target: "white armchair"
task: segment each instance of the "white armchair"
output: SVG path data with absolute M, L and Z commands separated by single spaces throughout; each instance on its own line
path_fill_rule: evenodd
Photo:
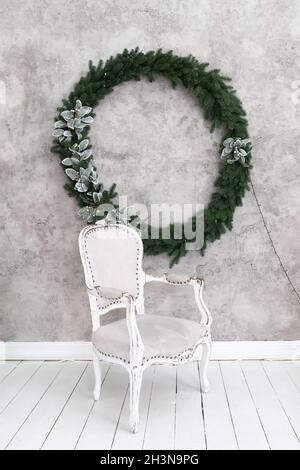
M 149 276 L 142 270 L 143 245 L 139 234 L 131 227 L 119 224 L 106 225 L 103 221 L 93 225 L 89 225 L 82 230 L 79 237 L 80 251 L 91 310 L 93 330 L 93 359 L 95 378 L 94 399 L 99 400 L 101 385 L 101 374 L 99 361 L 105 361 L 123 366 L 129 371 L 130 391 L 130 414 L 129 425 L 132 432 L 137 432 L 139 420 L 139 399 L 143 373 L 146 368 L 153 364 L 177 364 L 197 359 L 201 350 L 200 372 L 201 386 L 203 393 L 208 391 L 207 369 L 211 351 L 210 329 L 212 320 L 208 309 L 203 300 L 203 280 L 199 278 L 175 274 L 166 274 L 160 277 Z M 200 313 L 200 322 L 175 317 L 144 314 L 144 285 L 148 282 L 160 282 L 171 285 L 193 287 L 196 303 Z M 126 320 L 119 320 L 100 327 L 100 316 L 114 309 L 126 307 Z

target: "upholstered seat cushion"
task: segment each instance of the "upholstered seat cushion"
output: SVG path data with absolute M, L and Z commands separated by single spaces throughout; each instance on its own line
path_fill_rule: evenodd
M 144 314 L 136 317 L 139 330 L 145 347 L 144 354 L 144 362 L 157 356 L 171 357 L 175 357 L 192 349 L 207 332 L 207 327 L 194 321 L 174 317 Z M 97 350 L 105 355 L 117 358 L 127 362 L 129 361 L 129 337 L 126 320 L 119 320 L 104 326 L 97 330 L 93 335 L 93 343 Z

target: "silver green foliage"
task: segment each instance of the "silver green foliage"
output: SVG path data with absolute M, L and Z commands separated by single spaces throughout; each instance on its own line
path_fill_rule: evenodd
M 63 119 L 55 122 L 54 127 L 55 128 L 52 135 L 57 138 L 58 138 L 59 142 L 67 141 L 71 141 L 74 131 L 76 134 L 79 141 L 82 137 L 82 133 L 83 129 L 94 121 L 93 117 L 89 115 L 92 111 L 92 108 L 88 106 L 83 106 L 80 100 L 77 100 L 74 109 L 64 111 L 59 114 Z
M 81 161 L 87 161 L 91 159 L 92 155 L 92 150 L 87 148 L 89 145 L 89 139 L 83 139 L 79 144 L 75 144 L 71 147 L 69 149 L 72 155 L 72 156 L 63 160 L 62 159 L 62 164 L 66 166 L 68 166 L 79 165 Z
M 223 144 L 224 148 L 221 155 L 221 159 L 226 160 L 226 163 L 231 164 L 236 162 L 240 162 L 244 166 L 248 166 L 246 163 L 245 157 L 250 153 L 251 149 L 251 143 L 250 139 L 233 138 L 229 138 L 224 140 Z
M 82 208 L 79 211 L 80 216 L 88 223 L 94 222 L 96 216 L 96 212 L 97 208 L 96 207 L 86 206 Z
M 119 209 L 115 208 L 109 211 L 104 220 L 108 223 L 112 223 L 112 224 L 116 223 L 120 223 L 126 225 L 128 225 L 131 219 L 132 215 L 130 209 L 130 207 L 126 207 Z
M 89 183 L 97 183 L 98 176 L 96 171 L 94 167 L 90 164 L 86 169 L 81 167 L 79 168 L 79 172 L 77 172 L 77 180 L 76 178 L 77 183 L 75 184 L 75 188 L 78 192 L 83 193 L 88 192 L 89 187 Z M 66 171 L 67 175 L 68 169 L 64 171 Z
M 130 214 L 130 207 L 125 207 L 121 209 L 112 208 L 108 213 L 105 218 L 105 223 L 110 224 L 121 224 L 128 225 L 131 221 L 132 214 Z M 93 222 L 96 216 L 103 216 L 103 212 L 100 207 L 86 206 L 79 210 L 80 216 L 87 222 Z
M 77 182 L 73 188 L 80 193 L 86 193 L 96 205 L 100 204 L 102 196 L 100 189 L 100 184 L 98 180 L 98 175 L 96 169 L 92 164 L 93 156 L 92 151 L 89 147 L 90 144 L 89 139 L 82 139 L 82 130 L 87 126 L 93 122 L 93 117 L 89 115 L 92 111 L 92 108 L 88 106 L 83 106 L 81 101 L 77 100 L 74 109 L 62 111 L 60 115 L 63 119 L 55 122 L 53 136 L 57 138 L 60 143 L 72 141 L 75 132 L 78 142 L 69 147 L 70 156 L 63 159 L 61 163 L 66 167 L 65 172 L 71 181 Z M 85 214 L 85 219 L 91 221 L 93 206 Z M 89 190 L 91 182 L 94 190 Z

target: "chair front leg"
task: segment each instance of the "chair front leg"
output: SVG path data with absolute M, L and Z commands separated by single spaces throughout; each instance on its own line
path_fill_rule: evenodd
M 135 433 L 138 431 L 139 417 L 139 402 L 143 371 L 142 365 L 144 350 L 144 345 L 137 325 L 135 313 L 135 303 L 132 295 L 126 294 L 127 302 L 126 316 L 129 335 L 130 343 L 130 365 L 129 370 L 130 392 L 130 411 L 129 426 L 131 431 Z
M 211 342 L 210 338 L 206 338 L 202 344 L 202 354 L 200 362 L 200 377 L 201 391 L 206 394 L 209 390 L 210 386 L 207 375 L 208 366 L 211 354 Z
M 100 396 L 101 386 L 101 371 L 99 357 L 98 359 L 97 355 L 94 350 L 93 353 L 93 363 L 95 378 L 95 385 L 93 394 L 94 396 L 95 401 L 98 401 Z
M 130 411 L 129 424 L 130 430 L 134 433 L 138 432 L 139 418 L 139 404 L 141 387 L 142 381 L 143 371 L 140 366 L 135 366 L 130 369 L 129 373 L 130 387 Z
M 204 281 L 199 279 L 192 279 L 191 282 L 192 287 L 193 285 L 194 294 L 196 303 L 201 316 L 201 323 L 206 325 L 210 328 L 212 321 L 211 315 L 204 301 L 203 296 Z

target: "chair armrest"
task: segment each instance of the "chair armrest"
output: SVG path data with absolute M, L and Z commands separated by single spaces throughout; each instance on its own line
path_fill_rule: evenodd
M 203 297 L 203 293 L 204 281 L 202 278 L 189 276 L 185 274 L 177 274 L 167 273 L 160 277 L 156 277 L 154 276 L 145 274 L 145 282 L 160 282 L 166 284 L 180 286 L 189 286 L 193 287 L 196 304 L 198 308 L 201 318 L 201 324 L 207 325 L 209 327 L 211 326 L 212 320 L 210 313 L 207 307 L 204 302 Z
M 195 282 L 203 282 L 203 279 L 185 274 L 183 273 L 177 273 L 179 274 L 173 273 L 165 273 L 164 276 L 167 283 L 175 285 L 191 285 Z
M 133 367 L 140 364 L 142 360 L 144 349 L 143 343 L 138 327 L 136 320 L 136 298 L 132 295 L 128 293 L 118 289 L 112 288 L 105 288 L 98 286 L 91 288 L 87 287 L 88 293 L 94 296 L 98 296 L 105 299 L 113 301 L 118 300 L 122 301 L 126 306 L 126 321 L 129 334 L 130 344 L 130 362 Z
M 181 273 L 166 273 L 162 276 L 158 277 L 146 274 L 145 277 L 146 277 L 145 282 L 159 282 L 168 284 L 172 285 L 185 286 L 189 285 L 188 286 L 192 285 L 196 283 L 203 283 L 203 279 L 185 274 Z
M 121 300 L 128 295 L 128 294 L 118 289 L 112 288 L 104 288 L 99 286 L 95 286 L 93 289 L 87 287 L 88 293 L 94 296 L 98 296 L 105 299 L 110 300 Z

